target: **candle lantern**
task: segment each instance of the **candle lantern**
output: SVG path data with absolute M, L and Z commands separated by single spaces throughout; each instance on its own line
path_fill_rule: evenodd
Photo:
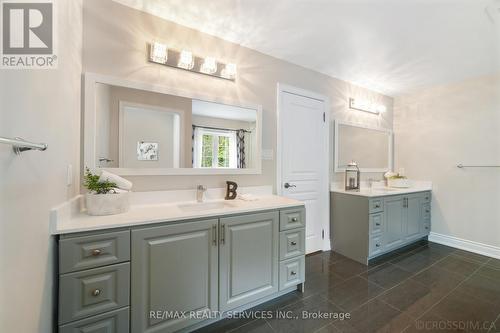
M 356 162 L 355 161 L 351 161 L 347 166 L 345 170 L 345 190 L 348 191 L 359 191 L 360 189 L 360 171 L 358 166 Z

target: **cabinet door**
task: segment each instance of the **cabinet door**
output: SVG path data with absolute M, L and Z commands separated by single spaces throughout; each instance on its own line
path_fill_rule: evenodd
M 277 211 L 266 213 L 252 214 L 219 219 L 221 231 L 219 248 L 220 254 L 220 291 L 219 298 L 221 311 L 230 310 L 274 293 L 278 291 L 278 271 L 279 215 Z
M 393 248 L 398 246 L 403 243 L 405 236 L 404 237 L 405 232 L 404 227 L 405 220 L 404 196 L 392 196 L 384 199 L 385 211 L 385 219 L 384 246 L 384 250 Z
M 132 256 L 131 263 L 132 267 L 131 286 L 131 332 L 135 333 L 154 332 L 172 332 L 191 325 L 202 319 L 174 317 L 182 311 L 195 311 L 199 313 L 218 310 L 218 271 L 217 220 L 203 220 L 205 221 L 190 222 L 140 229 L 132 231 Z
M 412 195 L 408 195 L 406 198 L 406 240 L 416 239 L 421 236 L 423 227 L 422 222 L 422 204 L 423 196 L 420 194 L 416 194 Z

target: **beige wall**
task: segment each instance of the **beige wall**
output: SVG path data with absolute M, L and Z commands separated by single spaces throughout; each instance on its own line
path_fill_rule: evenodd
M 54 241 L 49 234 L 49 212 L 52 207 L 78 194 L 78 178 L 80 131 L 80 117 L 82 6 L 82 0 L 55 0 L 59 27 L 57 36 L 59 48 L 58 56 L 59 64 L 56 70 L 0 70 L 0 135 L 10 137 L 21 136 L 32 141 L 48 143 L 49 149 L 44 152 L 26 152 L 16 157 L 9 146 L 0 145 L 0 332 L 39 333 L 52 332 L 55 301 Z M 75 169 L 72 186 L 66 186 L 67 167 L 71 163 Z
M 395 145 L 396 167 L 404 167 L 409 178 L 434 181 L 432 209 L 432 232 L 451 236 L 500 247 L 500 172 L 497 168 L 460 169 L 456 167 L 457 163 L 488 165 L 500 165 L 500 76 L 480 78 L 450 85 L 431 87 L 413 94 L 396 98 L 394 111 Z
M 280 82 L 309 90 L 329 96 L 331 104 L 331 115 L 343 120 L 392 129 L 392 99 L 351 85 L 347 83 L 234 44 L 121 5 L 108 0 L 85 0 L 84 5 L 84 42 L 83 63 L 84 71 L 92 72 L 161 85 L 217 97 L 221 95 L 238 103 L 261 104 L 263 108 L 263 149 L 276 149 L 276 84 Z M 234 61 L 238 66 L 238 77 L 236 82 L 213 78 L 155 64 L 148 63 L 146 52 L 147 43 L 154 39 L 161 40 L 178 49 L 187 48 L 200 55 L 210 55 L 225 61 Z M 211 186 L 223 187 L 228 178 L 235 180 L 241 185 L 270 185 L 275 183 L 275 160 L 263 160 L 263 175 L 221 176 L 168 176 L 128 177 L 134 184 L 135 190 L 183 189 L 192 188 L 199 183 Z M 347 109 L 349 97 L 366 97 L 386 105 L 388 110 L 383 116 L 376 116 Z

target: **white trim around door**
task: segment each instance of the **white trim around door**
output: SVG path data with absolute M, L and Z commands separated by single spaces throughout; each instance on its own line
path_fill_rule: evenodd
M 324 124 L 321 128 L 320 132 L 322 132 L 320 136 L 323 141 L 319 143 L 321 153 L 313 160 L 321 165 L 320 172 L 320 177 L 316 190 L 321 200 L 320 211 L 313 214 L 320 217 L 321 223 L 322 235 L 321 246 L 308 244 L 306 239 L 306 252 L 310 253 L 319 250 L 330 250 L 329 205 L 330 200 L 329 195 L 329 184 L 330 170 L 329 163 L 330 149 L 329 145 L 330 137 L 329 130 L 330 132 L 330 105 L 328 97 L 317 93 L 283 84 L 278 83 L 277 88 L 277 141 L 276 164 L 277 168 L 276 173 L 276 186 L 278 195 L 287 196 L 289 191 L 284 189 L 284 170 L 285 162 L 283 158 L 285 144 L 283 125 L 283 113 L 286 112 L 283 99 L 286 94 L 289 94 L 323 103 L 323 115 L 321 115 Z M 297 131 L 297 135 L 305 136 L 308 131 L 304 130 Z M 306 226 L 308 221 L 306 220 Z

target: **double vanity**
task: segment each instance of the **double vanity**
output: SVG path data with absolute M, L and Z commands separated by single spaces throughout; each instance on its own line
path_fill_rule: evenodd
M 361 263 L 366 264 L 372 259 L 425 238 L 429 235 L 431 219 L 431 184 L 420 184 L 407 189 L 387 188 L 365 188 L 358 191 L 345 191 L 332 183 L 331 198 L 331 221 L 332 249 L 337 252 Z
M 113 216 L 89 216 L 79 211 L 77 202 L 67 205 L 75 207 L 60 207 L 53 211 L 53 233 L 57 235 L 59 256 L 59 306 L 58 315 L 59 333 L 88 332 L 161 332 L 190 331 L 220 319 L 218 312 L 243 310 L 302 287 L 305 279 L 304 264 L 305 240 L 305 209 L 302 203 L 295 200 L 269 195 L 250 201 L 241 200 L 177 203 L 132 205 L 130 212 Z

